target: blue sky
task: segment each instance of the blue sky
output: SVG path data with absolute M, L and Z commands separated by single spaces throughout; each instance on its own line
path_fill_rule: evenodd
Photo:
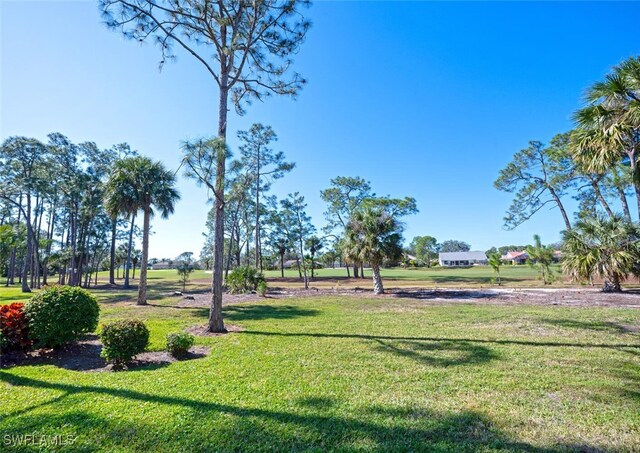
M 529 242 L 535 232 L 546 242 L 556 241 L 563 226 L 558 210 L 543 212 L 514 231 L 504 231 L 501 220 L 512 198 L 492 188 L 498 172 L 530 140 L 548 141 L 554 134 L 571 128 L 570 114 L 579 107 L 582 91 L 620 61 L 640 52 L 640 3 L 414 2 L 324 2 L 317 2 L 308 12 L 314 25 L 296 61 L 296 68 L 310 81 L 296 101 L 274 98 L 251 107 L 245 117 L 230 117 L 230 146 L 236 147 L 235 132 L 259 121 L 272 126 L 280 137 L 277 147 L 298 164 L 296 170 L 272 187 L 279 197 L 298 190 L 308 201 L 310 214 L 317 226 L 322 226 L 324 206 L 318 194 L 337 175 L 360 176 L 370 181 L 378 195 L 409 196 L 417 198 L 420 213 L 407 219 L 406 239 L 427 233 L 441 240 L 460 239 L 483 251 L 493 245 Z M 158 72 L 159 51 L 153 46 L 128 41 L 103 27 L 95 1 L 1 1 L 0 139 L 19 134 L 44 139 L 49 132 L 60 131 L 76 142 L 91 140 L 105 148 L 122 141 L 176 169 L 180 160 L 179 146 L 184 139 L 215 134 L 217 93 L 214 83 L 193 59 L 184 54 Z M 205 191 L 183 177 L 180 182 L 182 200 L 170 220 L 154 219 L 150 256 L 171 257 L 185 251 L 200 252 L 207 207 Z

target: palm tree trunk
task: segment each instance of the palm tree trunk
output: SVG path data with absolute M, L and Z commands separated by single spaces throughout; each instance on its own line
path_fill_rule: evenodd
M 133 236 L 136 213 L 132 213 L 131 218 L 131 223 L 129 237 L 127 255 L 125 263 L 124 287 L 126 289 L 130 289 L 129 272 L 131 259 Z
M 32 256 L 32 250 L 33 244 L 31 230 L 31 198 L 29 193 L 26 194 L 27 210 L 25 216 L 25 223 L 27 227 L 26 248 L 26 252 L 24 258 L 22 275 L 21 276 L 21 288 L 23 293 L 30 293 L 31 290 L 28 284 L 27 276 Z
M 380 269 L 378 265 L 372 265 L 372 270 L 374 294 L 378 295 L 384 293 L 384 291 L 382 279 L 380 273 Z
M 111 236 L 110 253 L 109 281 L 109 284 L 114 285 L 115 283 L 115 276 L 114 278 L 115 270 L 115 264 L 116 246 L 117 224 L 117 217 L 112 222 Z
M 150 208 L 145 206 L 143 216 L 143 226 L 142 249 L 142 253 L 140 265 L 137 305 L 147 305 L 147 270 L 148 256 L 149 240 L 150 218 Z
M 622 292 L 619 278 L 616 276 L 612 276 L 614 277 L 605 277 L 603 286 L 602 291 L 605 292 Z

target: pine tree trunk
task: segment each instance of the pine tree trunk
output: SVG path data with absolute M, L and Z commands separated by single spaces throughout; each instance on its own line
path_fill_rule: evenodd
M 256 220 L 255 231 L 255 265 L 256 269 L 260 269 L 260 225 L 259 221 L 260 213 L 259 197 L 260 183 L 260 154 L 258 150 L 257 159 L 256 191 L 255 197 L 256 199 L 255 216 Z
M 150 217 L 150 208 L 145 206 L 143 217 L 142 253 L 140 265 L 137 305 L 147 305 L 147 272 L 149 241 Z
M 565 209 L 564 206 L 556 192 L 554 188 L 550 186 L 547 186 L 548 189 L 550 193 L 554 199 L 560 211 L 564 221 L 565 225 L 567 231 L 571 231 L 572 227 Z
M 378 265 L 372 265 L 372 273 L 374 294 L 378 295 L 384 293 L 384 291 L 382 279 L 380 273 L 380 269 Z
M 635 150 L 631 150 L 628 154 L 630 161 L 630 165 L 632 177 L 632 181 L 635 192 L 636 197 L 637 207 L 639 218 L 640 216 L 640 169 L 636 160 L 636 154 Z
M 280 254 L 280 261 L 281 277 L 284 278 L 284 253 Z
M 628 222 L 632 222 L 630 211 L 626 195 L 624 191 L 620 186 L 616 187 L 620 200 L 625 218 Z
M 217 150 L 216 174 L 215 189 L 214 193 L 215 201 L 214 232 L 212 290 L 211 305 L 208 326 L 209 332 L 226 332 L 222 312 L 222 288 L 224 253 L 224 190 L 225 168 L 226 150 Z M 221 61 L 220 88 L 219 97 L 218 136 L 226 142 L 228 103 L 228 74 L 225 61 Z M 220 30 L 225 36 L 226 42 L 226 29 L 223 25 Z
M 613 218 L 614 214 L 605 198 L 604 197 L 601 192 L 598 184 L 596 180 L 592 179 L 591 181 L 592 187 L 595 193 L 597 198 L 607 213 L 609 217 L 609 218 Z

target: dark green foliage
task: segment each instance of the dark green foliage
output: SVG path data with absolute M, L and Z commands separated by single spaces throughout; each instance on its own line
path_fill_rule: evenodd
M 2 332 L 2 330 L 0 330 L 0 352 L 8 348 L 9 345 L 7 340 L 4 336 Z
M 147 347 L 149 343 L 149 331 L 145 324 L 139 320 L 120 320 L 103 325 L 102 331 L 100 336 L 103 346 L 101 356 L 109 362 L 113 363 L 118 366 L 124 365 L 132 359 L 136 355 L 143 352 Z
M 232 294 L 241 293 L 246 293 L 257 290 L 259 285 L 265 282 L 263 274 L 253 267 L 247 266 L 240 266 L 231 271 L 226 280 L 226 285 L 228 289 Z
M 444 253 L 451 252 L 465 252 L 470 251 L 471 247 L 468 243 L 458 240 L 447 240 L 441 243 L 440 246 L 439 251 Z
M 25 313 L 29 322 L 30 337 L 35 341 L 38 346 L 58 347 L 66 343 L 77 340 L 81 335 L 96 330 L 100 311 L 96 298 L 86 290 L 78 287 L 60 286 L 51 286 L 46 288 L 31 299 L 25 306 Z
M 194 345 L 195 341 L 195 337 L 187 332 L 181 331 L 182 332 L 169 333 L 166 338 L 166 350 L 173 356 L 177 358 L 184 357 L 190 348 Z

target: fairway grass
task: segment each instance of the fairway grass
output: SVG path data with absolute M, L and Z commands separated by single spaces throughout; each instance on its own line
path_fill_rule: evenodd
M 242 326 L 244 331 L 219 337 L 198 338 L 197 344 L 212 347 L 209 357 L 115 373 L 72 371 L 52 365 L 24 366 L 0 369 L 0 443 L 20 434 L 71 436 L 74 441 L 59 451 L 390 451 L 637 451 L 640 444 L 640 311 L 627 309 L 459 304 L 432 304 L 427 300 L 332 297 L 268 299 L 261 302 L 225 306 L 226 322 Z M 116 301 L 102 303 L 101 322 L 122 318 L 143 318 L 151 330 L 151 350 L 162 350 L 166 333 L 206 322 L 208 311 L 200 308 L 173 308 L 174 299 L 166 298 L 146 308 Z M 22 445 L 14 450 L 38 452 L 41 446 Z

